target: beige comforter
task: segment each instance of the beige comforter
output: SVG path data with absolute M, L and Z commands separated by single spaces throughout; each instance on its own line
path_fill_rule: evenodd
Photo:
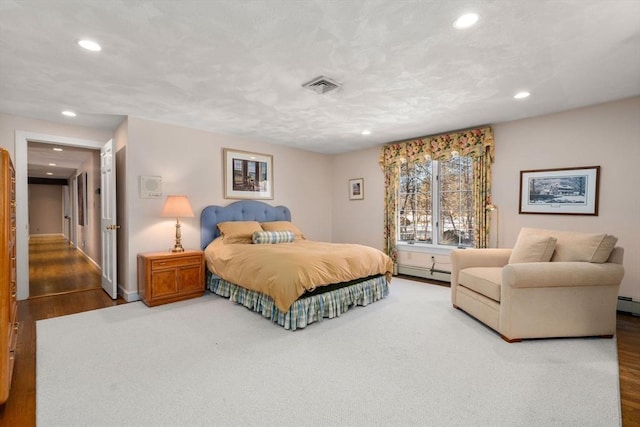
M 344 282 L 379 274 L 387 275 L 387 280 L 391 280 L 392 270 L 392 260 L 379 250 L 366 246 L 354 244 L 338 244 L 304 240 L 297 240 L 291 243 L 265 244 L 225 244 L 222 238 L 217 238 L 205 250 L 205 257 L 208 269 L 213 273 L 227 281 L 268 295 L 273 298 L 277 308 L 283 312 L 288 311 L 292 303 L 308 290 L 312 290 L 319 286 Z

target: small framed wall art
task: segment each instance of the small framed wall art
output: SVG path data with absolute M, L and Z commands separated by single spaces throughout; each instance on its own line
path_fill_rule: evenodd
M 349 179 L 349 200 L 364 200 L 364 178 L 358 178 L 356 179 Z
M 578 215 L 598 215 L 599 181 L 600 166 L 537 170 L 526 170 L 520 172 L 520 205 L 519 214 L 555 214 Z
M 87 205 L 87 172 L 82 172 L 77 177 L 77 194 L 78 216 L 78 225 L 83 226 L 88 226 Z
M 223 148 L 224 174 L 224 198 L 231 199 L 273 199 L 274 190 L 273 179 L 273 156 L 264 154 L 241 151 Z

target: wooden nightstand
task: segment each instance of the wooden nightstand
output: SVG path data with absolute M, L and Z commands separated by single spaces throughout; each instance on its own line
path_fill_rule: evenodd
M 153 306 L 187 299 L 202 296 L 205 290 L 204 255 L 202 251 L 194 250 L 186 250 L 180 253 L 164 252 L 138 253 L 138 292 L 143 302 L 149 306 Z

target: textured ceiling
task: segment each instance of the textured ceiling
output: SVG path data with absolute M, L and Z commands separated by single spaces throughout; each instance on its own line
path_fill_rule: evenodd
M 393 141 L 490 123 L 496 123 L 640 95 L 640 0 L 399 1 L 385 0 L 227 0 L 199 1 L 68 0 L 62 1 L 0 0 L 0 112 L 112 130 L 127 115 L 327 153 L 340 153 Z M 300 86 L 321 74 L 343 83 L 343 88 L 321 95 Z M 465 31 L 452 28 L 453 19 L 469 10 L 481 15 L 477 25 Z M 88 37 L 103 45 L 99 54 L 81 49 L 75 42 Z M 516 101 L 512 96 L 521 89 L 532 92 L 528 99 Z M 64 108 L 78 112 L 76 119 L 59 115 Z M 372 130 L 369 136 L 360 135 L 363 129 Z
M 77 174 L 77 169 L 84 163 L 88 162 L 93 155 L 99 157 L 99 151 L 90 149 L 70 146 L 59 147 L 46 143 L 28 142 L 28 176 L 38 178 L 61 179 L 67 179 Z M 63 149 L 63 151 L 53 151 L 54 147 Z

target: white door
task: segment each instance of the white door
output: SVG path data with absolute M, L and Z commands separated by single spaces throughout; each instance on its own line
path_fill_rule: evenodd
M 113 299 L 117 299 L 117 230 L 119 227 L 116 223 L 116 184 L 115 155 L 113 147 L 113 140 L 109 140 L 101 149 L 101 217 L 102 249 L 102 287 Z

